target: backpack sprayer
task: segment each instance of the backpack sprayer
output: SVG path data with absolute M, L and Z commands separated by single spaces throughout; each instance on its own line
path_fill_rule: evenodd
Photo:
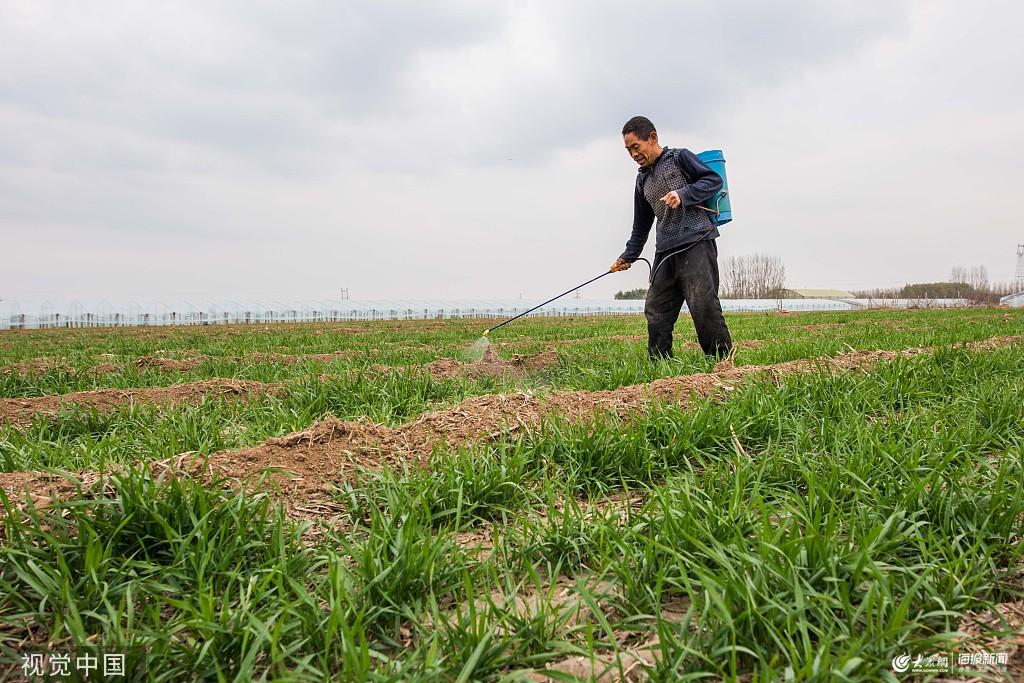
M 725 168 L 725 159 L 721 149 L 704 151 L 696 155 L 701 161 L 718 174 L 722 178 L 723 184 L 721 190 L 697 207 L 709 213 L 709 217 L 714 227 L 722 226 L 732 220 L 731 205 Z M 496 326 L 486 329 L 483 333 L 483 337 L 487 338 L 489 333 L 514 321 L 560 298 L 616 271 L 609 270 L 546 301 L 502 322 Z M 702 240 L 698 240 L 665 256 L 654 268 L 646 258 L 637 259 L 646 263 L 650 269 L 649 282 L 653 282 L 655 276 L 659 268 L 672 256 L 685 251 Z

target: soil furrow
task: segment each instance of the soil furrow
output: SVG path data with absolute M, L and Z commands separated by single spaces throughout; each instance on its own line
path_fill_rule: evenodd
M 172 407 L 185 404 L 198 404 L 205 398 L 212 397 L 245 399 L 256 394 L 274 393 L 280 389 L 279 385 L 245 380 L 217 378 L 167 387 L 129 388 L 106 388 L 60 395 L 11 399 L 5 398 L 0 399 L 0 424 L 9 423 L 21 426 L 29 425 L 36 416 L 55 416 L 63 407 L 74 405 L 103 412 L 108 412 L 127 405 L 155 405 L 165 407 Z
M 305 430 L 269 440 L 256 447 L 215 453 L 204 459 L 188 453 L 153 465 L 158 469 L 182 470 L 245 479 L 272 469 L 288 505 L 327 502 L 336 483 L 352 475 L 359 468 L 375 468 L 403 464 L 424 465 L 437 445 L 458 446 L 537 429 L 546 417 L 556 416 L 575 423 L 589 423 L 600 415 L 612 415 L 624 419 L 653 402 L 668 402 L 684 406 L 693 399 L 725 395 L 750 376 L 765 376 L 778 383 L 788 375 L 818 371 L 835 372 L 869 368 L 881 362 L 933 352 L 935 348 L 912 348 L 899 351 L 858 351 L 832 357 L 796 360 L 767 365 L 734 366 L 728 361 L 717 364 L 713 372 L 659 379 L 650 383 L 599 391 L 553 391 L 543 396 L 530 393 L 499 394 L 472 397 L 451 408 L 427 413 L 414 421 L 395 428 L 379 424 L 328 419 L 317 422 Z M 10 493 L 27 489 L 33 497 L 51 498 L 67 488 L 48 473 L 0 473 L 0 484 Z M 988 350 L 1022 342 L 1020 335 L 966 343 L 962 347 L 973 350 Z
M 254 352 L 239 356 L 221 356 L 193 353 L 179 357 L 159 354 L 145 355 L 114 363 L 112 354 L 101 354 L 102 361 L 94 365 L 77 370 L 65 360 L 53 360 L 45 358 L 32 359 L 0 367 L 0 374 L 11 374 L 25 377 L 34 376 L 57 370 L 79 375 L 100 375 L 120 373 L 128 368 L 155 369 L 164 372 L 188 372 L 207 362 L 276 363 L 290 365 L 309 360 L 313 360 L 327 363 L 354 358 L 369 352 L 353 350 L 344 350 L 328 353 L 291 354 L 270 352 Z
M 274 363 L 292 365 L 311 360 L 328 363 L 368 356 L 371 352 L 367 350 L 347 349 L 336 352 L 295 354 L 271 352 L 254 352 L 243 355 L 220 356 L 191 352 L 179 357 L 157 353 L 115 362 L 113 354 L 100 354 L 102 360 L 94 365 L 80 369 L 76 368 L 65 359 L 35 358 L 0 367 L 0 375 L 6 374 L 30 377 L 60 370 L 72 375 L 102 375 L 119 373 L 129 368 L 154 369 L 164 372 L 190 372 L 206 362 Z M 553 339 L 546 342 L 544 352 L 530 358 L 515 353 L 508 362 L 500 361 L 493 355 L 484 359 L 484 363 L 463 363 L 453 358 L 441 358 L 421 366 L 393 366 L 371 365 L 374 369 L 397 370 L 422 367 L 436 377 L 475 376 L 514 373 L 543 369 L 557 361 L 557 349 L 575 345 L 605 341 L 646 342 L 647 337 L 639 335 L 613 335 L 604 337 Z M 759 339 L 735 340 L 734 347 L 754 349 L 763 347 L 767 342 Z M 494 345 L 500 350 L 511 350 L 537 343 L 527 340 L 503 342 Z M 678 343 L 679 348 L 687 350 L 699 350 L 699 345 L 691 341 Z M 497 372 L 484 366 L 487 361 L 501 362 L 506 365 Z M 435 348 L 428 344 L 398 348 L 414 350 Z
M 414 421 L 396 428 L 381 425 L 331 419 L 323 420 L 302 431 L 270 440 L 254 448 L 214 453 L 206 465 L 229 477 L 246 478 L 269 467 L 281 469 L 288 488 L 310 497 L 326 494 L 331 484 L 358 467 L 376 468 L 397 463 L 425 464 L 437 445 L 452 447 L 536 429 L 546 417 L 556 416 L 574 423 L 588 423 L 603 413 L 625 419 L 653 402 L 669 402 L 684 406 L 692 399 L 725 394 L 749 376 L 760 375 L 779 381 L 787 375 L 818 370 L 837 371 L 865 368 L 884 361 L 927 353 L 931 349 L 913 348 L 900 351 L 858 351 L 829 358 L 803 359 L 768 365 L 733 366 L 728 362 L 720 363 L 713 372 L 665 378 L 649 383 L 598 391 L 553 391 L 543 395 L 529 393 L 495 394 L 472 397 L 448 409 L 426 413 Z M 965 344 L 967 348 L 982 350 L 1019 342 L 1021 337 L 1006 337 Z

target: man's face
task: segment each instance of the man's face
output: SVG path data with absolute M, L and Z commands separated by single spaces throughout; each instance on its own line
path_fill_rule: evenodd
M 645 140 L 640 138 L 634 133 L 630 132 L 623 136 L 624 144 L 627 151 L 634 160 L 642 167 L 651 166 L 658 156 L 658 147 L 657 134 L 653 133 Z

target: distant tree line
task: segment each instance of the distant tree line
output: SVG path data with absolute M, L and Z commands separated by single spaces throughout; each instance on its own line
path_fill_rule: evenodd
M 942 282 L 920 283 L 907 284 L 898 288 L 880 288 L 852 292 L 859 298 L 874 298 L 878 299 L 895 298 L 933 299 L 940 298 L 963 298 L 977 304 L 998 304 L 999 298 L 1015 292 L 1012 283 L 989 283 L 987 269 L 983 266 L 968 267 L 958 266 L 951 269 L 949 280 Z
M 727 299 L 751 299 L 778 298 L 783 296 L 785 287 L 785 267 L 780 257 L 763 254 L 755 254 L 741 257 L 729 257 L 721 274 L 720 297 Z
M 730 257 L 721 270 L 720 297 L 730 299 L 778 298 L 784 296 L 785 276 L 785 266 L 779 257 L 760 254 L 755 254 L 750 256 Z M 614 299 L 643 299 L 646 295 L 646 287 L 616 292 Z
M 990 283 L 986 268 L 982 266 L 966 267 L 958 266 L 951 269 L 949 281 L 907 284 L 901 287 L 858 290 L 852 292 L 856 298 L 877 299 L 917 299 L 962 298 L 978 304 L 997 304 L 1000 298 L 1016 291 L 1012 283 Z M 792 294 L 785 289 L 785 267 L 780 257 L 761 254 L 738 257 L 729 257 L 721 271 L 720 297 L 724 299 L 748 299 L 787 298 Z M 616 292 L 614 299 L 644 299 L 646 294 L 646 287 Z
M 989 288 L 989 283 L 987 269 L 983 266 L 977 266 L 969 268 L 961 266 L 952 267 L 949 280 L 953 283 L 969 285 L 972 289 L 979 290 L 984 290 Z

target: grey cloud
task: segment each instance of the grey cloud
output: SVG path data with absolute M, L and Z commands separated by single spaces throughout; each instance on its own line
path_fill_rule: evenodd
M 499 30 L 503 12 L 478 3 L 460 2 L 421 3 L 417 2 L 352 4 L 307 1 L 299 4 L 289 4 L 286 11 L 277 3 L 253 6 L 244 2 L 222 20 L 236 21 L 239 8 L 243 10 L 246 25 L 265 38 L 271 60 L 283 55 L 291 67 L 288 71 L 278 71 L 275 86 L 290 92 L 323 99 L 333 112 L 349 116 L 359 116 L 391 106 L 400 94 L 397 89 L 410 61 L 423 51 L 488 40 Z
M 624 119 L 642 112 L 663 125 L 690 130 L 707 124 L 734 102 L 780 82 L 798 77 L 802 71 L 855 55 L 877 40 L 907 32 L 907 7 L 905 3 L 865 2 L 837 10 L 836 4 L 801 1 L 784 3 L 650 3 L 625 11 L 607 2 L 598 11 L 568 12 L 552 17 L 563 52 L 570 59 L 563 78 L 551 83 L 538 99 L 546 103 L 539 117 L 516 102 L 496 112 L 495 129 L 503 132 L 495 156 L 572 146 L 602 137 L 615 137 Z
M 534 163 L 550 152 L 614 133 L 625 116 L 642 109 L 683 128 L 700 126 L 741 94 L 791 77 L 801 69 L 854 53 L 870 42 L 906 29 L 905 6 L 889 2 L 862 2 L 842 10 L 806 0 L 772 4 L 654 2 L 626 10 L 619 2 L 481 6 L 477 3 L 336 3 L 307 1 L 300 3 L 209 3 L 184 9 L 115 5 L 98 12 L 94 6 L 62 5 L 34 23 L 10 19 L 0 27 L 0 60 L 18 67 L 0 75 L 0 102 L 55 118 L 72 116 L 174 141 L 227 148 L 274 173 L 318 169 L 317 152 L 337 147 L 362 158 L 415 145 L 436 163 L 475 161 Z M 551 72 L 523 70 L 515 55 L 463 82 L 458 93 L 431 89 L 424 65 L 437 55 L 472 62 L 476 46 L 497 45 L 488 55 L 500 54 L 517 8 L 535 11 L 541 34 L 536 47 L 558 54 Z M 460 110 L 452 96 L 472 99 L 470 111 Z M 427 83 L 411 96 L 413 78 Z
M 40 5 L 24 19 L 12 13 L 0 21 L 0 61 L 15 67 L 0 73 L 0 105 L 35 113 L 55 128 L 70 118 L 175 141 L 229 148 L 241 155 L 265 157 L 271 170 L 295 165 L 274 157 L 333 144 L 321 118 L 350 123 L 402 107 L 401 80 L 410 62 L 425 50 L 486 39 L 500 26 L 500 13 L 469 3 L 341 3 L 303 2 L 284 6 L 267 3 L 201 4 L 189 10 L 166 6 L 142 11 L 139 5 Z
M 0 8 L 0 228 L 4 248 L 26 254 L 47 253 L 46 262 L 20 261 L 17 277 L 0 270 L 3 289 L 102 283 L 116 291 L 128 261 L 151 290 L 197 288 L 216 296 L 230 286 L 312 295 L 350 286 L 361 295 L 543 295 L 583 279 L 621 249 L 629 227 L 632 165 L 619 148 L 618 127 L 634 113 L 651 115 L 671 144 L 720 144 L 727 149 L 738 218 L 721 240 L 721 254 L 780 253 L 795 284 L 851 286 L 894 283 L 903 277 L 942 277 L 959 258 L 989 265 L 994 279 L 1004 246 L 1022 240 L 1010 197 L 1019 180 L 1013 151 L 1020 146 L 1021 43 L 1013 38 L 1021 9 L 1009 2 L 983 1 L 977 8 L 950 1 L 816 3 L 793 2 L 505 3 L 62 3 L 25 2 Z M 640 270 L 599 282 L 601 293 L 644 284 Z M 381 279 L 379 267 L 401 263 L 401 277 Z M 952 182 L 972 196 L 967 203 L 945 189 Z M 808 194 L 797 212 L 790 192 Z M 149 263 L 177 243 L 173 258 Z M 989 211 L 976 228 L 975 204 Z M 970 228 L 972 240 L 945 239 Z

